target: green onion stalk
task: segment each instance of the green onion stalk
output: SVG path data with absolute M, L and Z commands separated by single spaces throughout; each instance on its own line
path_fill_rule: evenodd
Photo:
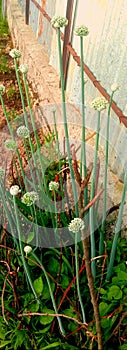
M 10 134 L 12 138 L 12 141 L 15 142 L 15 140 L 13 132 L 9 122 L 8 116 L 5 106 L 3 98 L 1 92 L 0 94 L 0 98 L 3 110 L 7 123 Z M 16 145 L 16 152 L 17 154 L 20 167 L 23 179 L 24 179 L 25 186 L 26 186 L 26 182 L 25 175 L 23 167 L 22 162 L 19 151 L 18 152 L 18 148 Z
M 97 160 L 98 152 L 99 140 L 100 122 L 100 111 L 98 111 L 97 126 L 96 141 L 95 148 L 94 159 L 93 168 L 92 179 L 91 188 L 90 197 L 90 201 L 94 198 L 95 192 L 95 180 L 96 176 Z M 94 231 L 94 206 L 91 206 L 89 212 L 90 228 L 90 232 L 91 250 L 91 258 L 94 258 L 96 254 L 95 242 Z M 96 264 L 94 259 L 91 264 L 92 273 L 95 280 L 96 274 Z
M 21 65 L 19 68 L 17 62 L 17 58 L 14 58 L 14 62 L 16 75 L 19 88 L 19 89 L 21 100 L 23 110 L 25 125 L 28 130 L 29 130 L 29 126 L 27 114 L 25 104 L 23 92 L 21 83 L 20 79 L 19 70 L 23 75 L 24 85 L 26 81 L 27 70 L 28 70 L 26 65 Z M 34 120 L 33 115 L 31 115 L 31 107 L 29 95 L 28 90 L 28 85 L 26 89 L 26 84 L 25 86 L 25 91 L 27 91 L 27 103 L 29 99 L 29 103 L 28 105 L 30 113 L 31 121 L 34 133 L 34 135 L 36 134 L 36 130 Z M 34 163 L 35 169 L 37 169 L 36 159 L 35 158 L 34 153 L 34 149 L 30 135 L 28 135 L 28 137 L 30 148 Z M 31 174 L 32 174 L 32 170 L 30 169 Z M 33 185 L 35 189 L 34 183 L 33 181 Z M 37 176 L 39 176 L 38 173 L 37 171 Z M 40 147 L 40 144 L 39 145 Z
M 38 137 L 35 123 L 31 105 L 29 93 L 27 80 L 26 77 L 26 73 L 23 73 L 23 77 L 25 89 L 26 96 L 29 109 L 31 120 L 32 125 L 34 133 L 37 146 L 38 151 L 40 148 L 40 142 Z M 44 182 L 44 186 L 46 191 L 47 197 L 48 195 L 48 189 L 45 177 L 44 169 L 42 161 L 42 158 L 40 152 L 38 152 L 39 156 L 39 160 L 41 168 L 42 175 Z M 40 175 L 39 178 L 39 185 L 41 189 L 42 187 L 42 182 L 40 178 Z M 51 214 L 52 219 L 53 221 L 52 212 Z
M 45 269 L 43 265 L 35 253 L 31 252 L 31 254 L 32 254 L 34 258 L 41 267 L 44 273 L 48 286 L 50 294 L 50 295 L 52 302 L 55 313 L 58 314 L 58 312 L 55 301 L 52 291 L 50 281 Z M 60 331 L 63 337 L 64 335 L 65 337 L 65 334 L 61 321 L 60 317 L 57 314 L 56 318 L 57 316 L 57 320 L 59 325 Z
M 56 113 L 54 109 L 53 111 L 54 125 L 55 132 L 56 138 L 56 143 L 58 155 L 58 159 L 59 173 L 61 170 L 61 161 L 60 150 L 59 145 L 58 132 L 56 124 Z M 62 191 L 63 182 L 62 181 L 62 175 L 61 172 L 59 176 L 60 178 L 60 187 Z M 62 206 L 64 205 L 62 202 Z
M 85 134 L 85 99 L 84 82 L 84 66 L 83 49 L 83 38 L 84 37 L 80 36 L 80 46 L 81 64 L 81 89 L 82 107 L 82 143 L 81 152 L 80 169 L 80 174 L 82 178 L 82 164 L 83 162 L 84 170 L 83 175 L 85 179 L 86 177 L 87 172 L 86 161 L 86 151 Z M 88 203 L 88 186 L 85 186 L 84 193 L 84 205 L 86 206 Z
M 114 263 L 118 240 L 122 224 L 123 211 L 124 209 L 125 199 L 127 188 L 127 165 L 126 168 L 124 178 L 124 184 L 122 194 L 121 202 L 119 210 L 119 212 L 115 229 L 114 237 L 111 251 L 109 264 L 108 266 L 106 279 L 109 280 L 112 274 L 112 271 Z
M 5 192 L 3 188 L 3 182 L 2 184 L 0 180 L 0 194 L 2 202 L 6 215 L 8 222 L 9 223 L 11 232 L 10 232 L 12 235 L 14 240 L 14 244 L 16 243 L 17 245 L 16 239 L 15 241 L 14 230 L 14 224 L 12 220 L 12 217 L 14 221 L 14 219 L 12 211 L 10 215 L 10 213 L 11 209 L 10 211 L 7 205 L 7 198 L 5 196 Z
M 26 262 L 24 255 L 23 247 L 22 242 L 21 231 L 20 224 L 18 216 L 18 211 L 16 203 L 16 199 L 14 195 L 13 196 L 14 209 L 15 215 L 17 228 L 19 241 L 19 245 L 21 253 L 21 256 L 23 264 L 24 269 L 28 280 L 32 291 L 35 297 L 38 301 L 39 303 L 38 297 L 34 288 L 31 278 Z
M 31 105 L 29 93 L 27 79 L 26 80 L 27 71 L 23 69 L 23 71 L 21 68 L 21 70 L 23 74 L 23 78 L 25 90 L 27 101 L 29 109 L 30 116 L 32 125 L 35 138 L 38 152 L 40 165 L 41 167 L 42 176 L 44 181 L 44 187 L 46 192 L 47 198 L 48 196 L 48 190 L 46 181 L 44 171 L 41 154 L 40 153 L 39 151 L 40 147 L 40 142 L 38 136 L 34 119 L 34 116 L 32 111 L 32 107 Z M 43 201 L 43 189 L 42 188 L 43 186 L 42 180 L 38 171 L 37 172 L 37 176 L 39 184 L 39 187 L 42 191 L 40 191 L 40 195 Z M 51 214 L 52 225 L 53 224 L 54 226 L 54 220 L 51 208 L 50 209 L 50 204 L 48 204 L 49 206 L 49 210 Z M 36 162 L 34 155 L 34 152 L 32 151 L 32 157 L 33 155 L 34 164 L 37 171 L 37 169 L 38 168 Z M 30 137 L 29 139 L 31 150 L 32 150 L 32 145 Z M 43 221 L 43 218 L 41 214 L 40 216 L 42 221 Z M 44 227 L 45 232 L 46 232 L 46 228 Z M 23 67 L 24 69 L 24 66 Z M 40 212 L 40 209 L 39 210 Z
M 64 127 L 66 142 L 68 158 L 68 160 L 70 171 L 71 178 L 72 182 L 72 186 L 74 197 L 75 209 L 76 217 L 80 216 L 79 215 L 78 204 L 76 186 L 75 181 L 73 168 L 72 165 L 72 160 L 71 156 L 69 138 L 68 129 L 66 111 L 66 102 L 65 98 L 64 81 L 63 67 L 61 49 L 60 29 L 61 26 L 64 26 L 58 23 L 57 28 L 58 49 L 59 56 L 60 74 L 61 83 L 62 97 L 62 104 L 64 123 Z M 86 320 L 84 310 L 84 308 L 81 296 L 79 284 L 78 265 L 78 243 L 77 245 L 78 239 L 78 233 L 76 233 L 75 236 L 75 255 L 76 273 L 77 291 L 80 304 L 82 313 L 83 321 L 85 324 Z M 55 20 L 57 24 L 57 18 L 52 20 L 52 24 L 55 25 Z M 65 23 L 66 26 L 68 22 Z M 64 20 L 67 21 L 65 18 Z
M 112 103 L 114 92 L 112 92 L 110 98 L 108 109 L 107 125 L 106 128 L 106 145 L 105 158 L 105 162 L 104 179 L 104 191 L 103 204 L 103 208 L 102 225 L 100 231 L 99 251 L 99 255 L 102 255 L 104 251 L 104 235 L 105 227 L 106 221 L 105 223 L 106 217 L 106 212 L 107 194 L 107 176 L 108 168 L 109 150 L 109 137 L 110 119 L 111 105 Z
M 90 200 L 91 202 L 94 197 L 95 193 L 95 182 L 97 165 L 97 161 L 99 144 L 99 140 L 100 124 L 100 119 L 101 111 L 107 108 L 107 102 L 105 98 L 103 97 L 96 97 L 92 102 L 91 107 L 92 107 L 98 112 L 97 123 L 96 138 L 95 149 L 93 166 L 92 179 L 90 196 Z M 94 222 L 94 206 L 91 206 L 90 209 L 89 213 L 90 221 L 90 231 L 91 249 L 91 258 L 94 258 L 96 254 L 95 243 L 94 231 L 95 227 Z M 91 266 L 93 276 L 94 280 L 96 276 L 96 265 L 95 260 L 93 260 Z

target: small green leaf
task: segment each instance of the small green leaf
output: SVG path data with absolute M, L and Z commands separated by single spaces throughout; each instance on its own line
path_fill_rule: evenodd
M 34 232 L 29 232 L 28 237 L 26 243 L 29 244 L 34 238 Z
M 42 295 L 42 299 L 47 300 L 49 300 L 51 298 L 48 285 L 45 283 L 44 286 Z M 51 286 L 50 284 L 52 292 L 54 292 L 55 287 L 55 283 L 51 283 Z
M 125 341 L 125 343 L 123 345 L 119 346 L 118 350 L 127 350 L 127 341 Z
M 99 309 L 100 315 L 101 317 L 106 315 L 108 311 L 109 307 L 109 305 L 107 303 L 103 302 L 102 301 L 99 305 Z
M 54 318 L 54 316 L 49 316 L 45 315 L 47 316 L 40 316 L 40 323 L 44 325 L 48 324 L 52 322 Z M 50 309 L 44 308 L 43 311 L 44 313 L 49 314 L 53 314 L 54 312 L 54 311 Z
M 105 318 L 101 320 L 101 327 L 105 329 L 106 328 L 110 328 L 110 319 L 109 318 Z
M 35 280 L 34 281 L 33 286 L 34 284 L 34 288 L 37 294 L 38 292 L 38 294 L 42 293 L 43 289 L 43 281 L 41 276 Z
M 11 340 L 9 341 L 2 341 L 2 343 L 0 345 L 0 349 L 4 348 L 5 350 L 5 346 L 9 344 L 10 342 L 11 344 Z
M 47 350 L 48 349 L 55 348 L 61 345 L 61 343 L 60 342 L 57 342 L 50 344 L 40 349 L 41 350 Z
M 102 288 L 100 288 L 100 294 L 106 294 L 106 290 Z
M 127 281 L 127 272 L 121 271 L 119 271 L 117 277 L 118 275 L 118 279 L 124 281 L 122 280 Z
M 32 303 L 31 305 L 29 305 L 28 309 L 32 312 L 37 312 L 39 309 L 39 303 L 37 302 Z
M 122 297 L 122 292 L 120 288 L 116 285 L 112 285 L 109 289 L 108 294 L 108 298 L 109 300 L 116 299 L 121 299 Z

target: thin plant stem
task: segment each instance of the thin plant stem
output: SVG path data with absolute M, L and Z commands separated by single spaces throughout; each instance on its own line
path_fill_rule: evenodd
M 28 87 L 26 76 L 25 72 L 23 75 L 23 76 L 25 91 L 28 105 L 30 114 L 31 121 L 35 138 L 38 152 L 40 165 L 41 167 L 41 171 L 44 183 L 44 187 L 46 192 L 47 198 L 48 196 L 48 190 L 46 181 L 45 176 L 44 169 L 42 161 L 41 153 L 39 151 L 40 147 L 40 143 L 37 132 L 36 127 L 32 110 L 30 99 Z M 42 178 L 41 180 L 40 175 L 38 172 L 38 176 L 39 186 L 41 190 L 42 186 Z M 52 225 L 54 222 L 54 220 L 51 208 L 50 209 L 50 204 L 48 204 L 50 213 L 51 215 Z M 43 192 L 44 194 L 43 189 L 41 195 L 43 198 L 43 194 L 42 196 Z
M 100 122 L 100 111 L 98 111 L 97 125 L 96 140 L 95 146 L 94 161 L 93 166 L 92 181 L 91 186 L 90 200 L 91 202 L 94 197 L 95 193 L 95 180 L 96 176 L 97 160 L 98 153 L 99 141 Z M 91 206 L 89 211 L 90 227 L 90 232 L 91 250 L 91 259 L 95 257 L 96 251 L 95 245 L 94 228 L 94 206 Z M 94 278 L 95 280 L 96 274 L 96 263 L 94 259 L 91 264 L 92 272 Z
M 104 188 L 103 205 L 103 209 L 102 224 L 100 232 L 99 252 L 99 255 L 102 255 L 104 251 L 104 235 L 105 227 L 106 221 L 105 223 L 106 217 L 106 213 L 107 195 L 107 177 L 108 167 L 109 149 L 109 137 L 110 119 L 110 114 L 112 101 L 114 92 L 112 92 L 110 99 L 109 105 L 108 108 L 108 116 L 107 120 L 106 135 L 106 145 L 105 158 L 105 162 L 104 179 Z
M 61 47 L 60 30 L 60 28 L 57 29 L 58 39 L 58 49 L 59 55 L 60 73 L 61 84 L 62 96 L 62 105 L 63 113 L 64 123 L 64 127 L 66 142 L 68 158 L 69 165 L 71 178 L 72 182 L 72 186 L 74 197 L 75 208 L 76 212 L 76 216 L 80 215 L 79 214 L 78 207 L 77 194 L 75 182 L 74 175 L 74 173 L 72 165 L 72 159 L 70 149 L 69 137 L 67 121 L 66 108 L 65 92 L 64 89 L 64 82 L 63 65 L 62 60 Z
M 56 139 L 56 143 L 58 155 L 58 162 L 59 170 L 60 176 L 59 174 L 60 180 L 60 188 L 62 189 L 63 184 L 62 179 L 62 174 L 60 173 L 61 169 L 61 162 L 60 151 L 59 144 L 58 133 L 56 123 L 56 115 L 55 110 L 53 110 L 54 124 Z M 64 204 L 63 203 L 62 201 L 62 208 Z
M 83 48 L 83 38 L 84 37 L 80 36 L 80 47 L 81 65 L 81 92 L 82 110 L 82 139 L 81 152 L 80 169 L 80 175 L 82 178 L 82 162 L 83 164 L 83 175 L 85 179 L 87 173 L 86 160 L 86 148 L 85 137 L 86 139 L 85 132 L 85 97 L 84 80 L 84 65 Z M 86 206 L 88 203 L 88 188 L 89 187 L 85 186 L 84 193 L 84 205 Z
M 121 228 L 122 224 L 122 219 L 124 207 L 125 202 L 125 198 L 127 189 L 127 168 L 125 173 L 124 180 L 124 184 L 122 194 L 121 202 L 118 215 L 115 231 L 112 247 L 110 257 L 110 259 L 107 271 L 107 275 L 106 279 L 109 280 L 112 274 L 112 270 L 113 268 L 114 262 L 117 246 L 117 244 Z
M 19 72 L 18 69 L 17 60 L 15 57 L 14 62 L 16 74 L 17 79 L 20 93 L 21 100 L 24 116 L 25 125 L 28 130 L 29 130 L 29 127 L 27 114 L 25 104 L 23 92 L 21 83 L 20 78 Z M 35 126 L 33 115 L 31 115 L 31 106 L 29 97 L 28 86 L 26 88 L 26 73 L 24 73 L 23 76 L 24 81 L 25 89 L 27 99 L 27 103 L 29 99 L 29 101 L 28 106 L 30 111 L 30 115 L 32 119 L 31 120 L 34 133 L 35 136 L 36 127 Z M 35 168 L 36 170 L 37 176 L 39 176 L 38 174 L 36 160 L 34 154 L 33 146 L 32 141 L 30 136 L 28 136 L 28 138 L 30 146 L 32 156 L 34 163 Z M 34 186 L 34 181 L 33 184 Z
M 17 166 L 13 152 L 12 150 L 12 162 L 14 165 L 16 173 L 16 175 L 18 179 L 18 182 L 21 189 L 22 187 L 22 186 L 19 172 Z
M 48 286 L 50 294 L 50 295 L 52 302 L 54 310 L 57 315 L 57 317 L 56 315 L 57 319 L 61 333 L 64 337 L 65 335 L 65 334 L 62 324 L 61 320 L 58 314 L 58 312 L 55 301 L 52 291 L 50 281 L 45 269 L 43 265 L 39 259 L 38 258 L 36 254 L 32 252 L 32 254 L 34 258 L 38 263 L 41 267 L 44 273 Z
M 64 127 L 66 142 L 68 158 L 68 160 L 70 172 L 72 182 L 72 186 L 74 197 L 75 208 L 76 216 L 77 218 L 79 215 L 78 202 L 77 197 L 77 193 L 75 181 L 73 168 L 72 165 L 72 159 L 71 155 L 70 148 L 69 138 L 67 121 L 66 108 L 66 103 L 64 87 L 64 80 L 63 67 L 61 49 L 60 29 L 60 28 L 57 29 L 58 47 L 59 58 L 60 72 L 61 85 L 62 95 L 62 104 L 64 123 Z M 83 320 L 84 324 L 86 321 L 85 317 L 84 308 L 81 296 L 79 284 L 78 265 L 78 258 L 77 239 L 77 235 L 75 235 L 75 259 L 76 271 L 76 275 L 77 291 L 80 304 L 82 313 Z
M 13 236 L 15 242 L 15 238 L 13 233 L 14 231 L 14 226 L 12 220 L 13 216 L 11 215 L 10 214 L 7 204 L 7 200 L 5 196 L 5 192 L 3 188 L 3 186 L 0 181 L 0 191 L 1 195 L 2 203 L 4 207 L 4 209 L 6 213 L 7 219 L 9 223 L 11 231 L 12 236 Z
M 17 80 L 19 88 L 20 95 L 21 99 L 22 106 L 24 114 L 25 119 L 27 116 L 27 114 L 25 104 L 23 92 L 21 83 L 20 79 L 19 70 L 18 72 L 17 58 L 14 58 L 14 63 L 16 75 Z M 26 126 L 27 128 L 27 125 Z
M 89 291 L 90 291 L 91 300 L 93 307 L 96 324 L 96 329 L 98 341 L 98 350 L 102 350 L 103 349 L 102 340 L 101 320 L 100 319 L 99 309 L 96 292 L 95 291 L 93 274 L 92 273 L 90 260 L 89 255 L 88 241 L 87 238 L 83 238 L 85 237 L 85 232 L 86 231 L 82 230 L 82 242 L 83 246 L 85 263 L 86 269 L 86 275 L 87 275 Z
M 0 93 L 0 98 L 3 110 L 7 123 L 9 131 L 13 141 L 15 142 L 15 140 L 13 132 L 11 127 L 10 126 L 10 125 L 7 112 L 5 106 L 3 99 L 1 94 Z M 26 186 L 25 174 L 24 171 L 23 167 L 22 162 L 19 151 L 18 152 L 18 148 L 16 145 L 16 151 L 18 158 L 19 163 L 22 175 L 24 180 L 25 186 Z
M 18 212 L 16 202 L 15 196 L 13 196 L 14 209 L 16 221 L 18 234 L 19 241 L 19 245 L 21 253 L 22 260 L 24 269 L 28 280 L 32 291 L 34 295 L 38 302 L 39 302 L 38 297 L 34 288 L 31 278 L 30 274 L 28 270 L 24 255 L 24 253 L 22 243 L 21 230 L 18 216 Z

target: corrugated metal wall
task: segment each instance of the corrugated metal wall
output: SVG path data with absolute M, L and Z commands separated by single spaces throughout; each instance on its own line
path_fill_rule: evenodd
M 116 100 L 125 114 L 127 114 L 127 0 L 79 0 L 78 3 L 76 21 L 76 26 L 80 24 L 85 24 L 89 29 L 89 35 L 84 40 L 84 58 L 85 62 L 108 92 L 110 93 L 110 87 L 113 82 L 117 81 L 120 86 L 119 94 L 116 95 Z M 55 31 L 52 31 L 51 26 L 32 2 L 30 2 L 30 24 L 38 39 L 44 46 L 47 52 L 50 56 L 50 63 L 59 71 L 58 60 L 56 35 Z M 76 85 L 79 80 L 79 69 L 71 57 L 70 68 L 70 74 L 68 74 L 68 80 L 67 89 L 70 99 L 79 103 L 79 93 L 77 97 L 77 89 Z M 67 0 L 38 0 L 39 5 L 41 5 L 52 18 L 55 15 L 66 15 L 66 10 Z M 79 55 L 79 38 L 74 35 L 73 46 Z M 93 88 L 91 92 L 91 86 L 87 85 L 88 95 L 87 100 L 90 95 L 94 97 L 95 93 Z M 24 11 L 26 0 L 18 0 L 19 3 Z
M 122 110 L 125 115 L 127 115 L 127 0 L 79 0 L 78 3 L 76 19 L 76 26 L 82 24 L 86 25 L 89 29 L 89 35 L 84 38 L 84 60 L 90 69 L 101 83 L 108 93 L 111 93 L 110 87 L 116 81 L 120 86 L 120 90 L 116 92 L 114 98 L 118 105 Z M 51 26 L 48 22 L 31 1 L 30 10 L 30 24 L 38 39 L 44 46 L 50 58 L 50 64 L 54 66 L 59 73 L 59 69 L 56 32 L 52 30 Z M 119 119 L 112 111 L 112 118 L 110 136 L 110 162 L 112 169 L 118 173 L 121 178 L 123 174 L 123 168 L 127 160 L 127 153 L 122 151 L 127 145 L 127 131 L 125 127 L 119 124 Z M 72 102 L 79 108 L 81 103 L 80 82 L 80 69 L 71 56 L 67 84 L 67 92 L 70 102 Z M 96 126 L 96 117 L 90 108 L 90 103 L 94 97 L 99 95 L 98 91 L 88 79 L 86 87 L 86 126 L 94 130 Z M 67 0 L 38 0 L 38 3 L 45 9 L 49 16 L 60 15 L 65 16 L 66 12 Z M 101 121 L 101 141 L 102 147 L 105 143 L 106 112 Z M 73 42 L 73 46 L 78 55 L 80 50 L 79 45 L 79 38 L 74 35 Z M 18 0 L 24 11 L 25 0 Z M 75 0 L 74 7 L 77 1 Z

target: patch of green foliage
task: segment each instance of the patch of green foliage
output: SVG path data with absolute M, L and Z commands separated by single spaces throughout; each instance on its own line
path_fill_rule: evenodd
M 12 72 L 11 71 L 9 67 L 8 66 L 8 57 L 4 54 L 2 54 L 0 58 L 0 72 L 4 73 L 3 74 L 8 73 Z
M 0 336 L 1 341 L 0 345 L 0 349 L 13 350 L 21 350 L 23 347 L 29 350 L 36 349 L 41 350 L 54 348 L 58 350 L 65 349 L 77 350 L 82 348 L 83 343 L 86 349 L 90 349 L 90 340 L 88 340 L 86 332 L 84 328 L 80 329 L 78 322 L 80 318 L 80 312 L 78 309 L 78 300 L 76 296 L 76 286 L 73 282 L 60 308 L 59 313 L 64 315 L 68 318 L 62 318 L 62 322 L 66 333 L 70 337 L 63 339 L 59 333 L 57 322 L 53 316 L 54 312 L 48 286 L 43 272 L 40 265 L 35 261 L 30 253 L 26 260 L 30 270 L 34 287 L 38 296 L 38 301 L 28 287 L 27 278 L 24 277 L 23 268 L 23 264 L 19 250 L 10 251 L 11 256 L 10 267 L 11 274 L 7 276 L 7 266 L 3 263 L 0 281 L 0 287 L 3 294 L 2 311 L 4 309 L 4 319 L 1 315 L 0 320 L 1 327 Z M 117 252 L 122 262 L 116 257 L 112 280 L 106 284 L 104 277 L 100 289 L 100 279 L 101 267 L 98 268 L 98 275 L 96 283 L 96 288 L 99 296 L 98 300 L 103 334 L 103 350 L 117 348 L 120 350 L 126 349 L 126 341 L 123 340 L 126 335 L 126 330 L 127 314 L 118 328 L 121 335 L 120 345 L 114 331 L 120 320 L 123 312 L 125 314 L 127 307 L 127 279 L 126 264 L 122 261 L 123 255 L 126 251 L 126 240 L 123 239 L 118 242 Z M 56 301 L 58 306 L 66 290 L 73 279 L 73 262 L 74 246 L 61 249 L 36 249 L 36 254 L 39 260 L 42 261 L 45 268 L 50 277 L 51 287 L 53 294 L 56 295 Z M 81 294 L 83 299 L 84 307 L 87 312 L 88 331 L 92 334 L 96 334 L 95 322 L 93 320 L 93 313 L 87 283 L 86 275 L 83 271 L 80 276 L 81 290 Z M 34 234 L 30 233 L 26 243 L 30 244 Z M 6 262 L 6 250 L 3 249 L 2 256 L 2 260 Z M 13 247 L 13 239 L 8 235 L 8 244 Z M 6 287 L 3 293 L 3 286 L 6 278 Z M 79 266 L 83 265 L 79 256 Z M 97 349 L 96 345 L 93 341 L 93 349 Z M 108 248 L 111 242 L 107 242 Z M 38 313 L 47 315 L 36 315 Z M 55 328 L 52 328 L 54 323 Z
M 0 0 L 0 36 L 1 38 L 5 38 L 9 33 L 9 30 L 7 20 L 6 18 L 3 18 L 2 13 L 2 0 Z

